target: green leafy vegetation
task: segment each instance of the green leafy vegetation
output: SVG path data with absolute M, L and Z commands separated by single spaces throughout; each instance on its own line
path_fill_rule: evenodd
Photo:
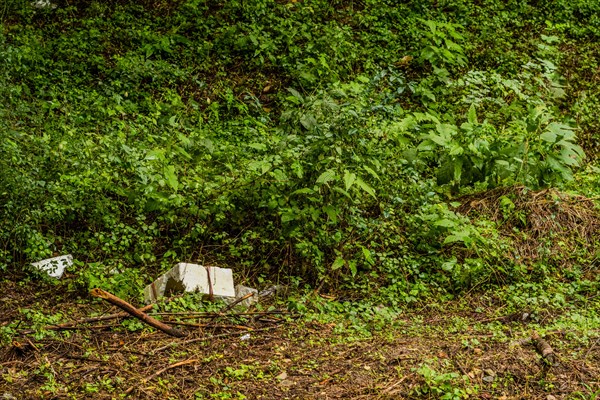
M 103 287 L 123 297 L 137 297 L 149 279 L 178 261 L 196 261 L 233 266 L 236 274 L 251 281 L 282 281 L 344 291 L 353 299 L 369 297 L 394 307 L 432 297 L 450 298 L 462 292 L 492 285 L 541 285 L 548 279 L 597 289 L 597 212 L 592 198 L 598 196 L 597 131 L 599 5 L 592 2 L 464 2 L 320 1 L 240 1 L 184 0 L 173 2 L 58 2 L 55 7 L 36 7 L 28 2 L 12 0 L 0 8 L 0 270 L 19 273 L 27 263 L 57 254 L 72 253 L 79 262 L 73 269 L 72 289 Z M 557 224 L 539 225 L 541 219 L 557 220 Z

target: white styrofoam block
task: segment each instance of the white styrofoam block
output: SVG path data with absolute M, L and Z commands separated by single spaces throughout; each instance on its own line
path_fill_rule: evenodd
M 144 290 L 144 295 L 146 302 L 152 302 L 163 296 L 169 296 L 178 293 L 200 291 L 198 292 L 210 294 L 212 285 L 212 294 L 216 297 L 235 297 L 235 293 L 232 270 L 227 268 L 207 267 L 196 264 L 186 263 L 179 263 L 149 285 Z
M 39 261 L 31 264 L 34 267 L 40 270 L 46 272 L 50 276 L 55 278 L 59 278 L 63 275 L 65 268 L 71 266 L 73 263 L 73 257 L 69 254 Z

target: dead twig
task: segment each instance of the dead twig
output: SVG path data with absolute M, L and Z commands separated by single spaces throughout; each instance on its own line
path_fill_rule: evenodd
M 594 347 L 600 342 L 600 338 L 598 338 L 590 347 L 586 352 L 583 358 L 584 360 L 587 359 L 588 356 Z
M 60 331 L 69 331 L 88 330 L 92 331 L 93 330 L 97 330 L 95 331 L 106 329 L 120 327 L 120 324 L 103 324 L 105 325 L 84 326 L 80 326 L 62 327 L 53 329 L 52 327 L 45 327 L 41 329 L 53 330 Z M 19 335 L 28 335 L 36 332 L 36 330 L 27 330 L 23 331 L 19 331 Z
M 102 316 L 87 318 L 79 320 L 61 324 L 47 326 L 43 329 L 52 330 L 60 330 L 64 329 L 85 324 L 121 318 L 129 317 L 131 315 L 125 312 L 116 313 Z M 137 310 L 140 312 L 144 312 L 148 311 L 152 309 L 154 305 L 150 304 Z
M 241 325 L 228 325 L 204 324 L 200 324 L 190 323 L 175 321 L 165 321 L 165 324 L 173 325 L 186 326 L 193 327 L 204 328 L 208 327 L 213 328 L 234 329 L 247 330 L 251 331 L 253 328 Z
M 227 312 L 234 308 L 237 305 L 247 299 L 255 295 L 255 293 L 248 293 L 242 297 L 237 299 L 233 302 L 222 309 L 219 314 L 222 314 Z
M 152 375 L 149 377 L 145 379 L 143 379 L 141 384 L 144 384 L 155 378 L 159 376 L 163 373 L 171 369 L 182 366 L 194 363 L 199 361 L 196 359 L 189 359 L 183 361 L 172 364 L 156 372 Z M 131 393 L 134 390 L 135 386 L 131 386 L 131 387 L 127 389 L 124 393 L 127 395 Z
M 91 290 L 90 294 L 95 297 L 101 298 L 122 309 L 134 317 L 151 326 L 160 330 L 169 335 L 177 337 L 185 337 L 184 333 L 169 326 L 140 311 L 132 305 L 114 295 L 99 288 L 96 288 Z
M 152 351 L 150 354 L 155 354 L 164 350 L 181 345 L 187 345 L 192 343 L 211 340 L 219 338 L 228 337 L 240 334 L 239 332 L 230 332 L 226 333 L 197 338 L 192 339 L 177 343 L 178 342 L 172 342 L 167 345 L 158 348 Z M 277 328 L 282 325 L 274 326 L 256 329 L 251 330 L 251 333 L 271 330 Z
M 381 393 L 384 394 L 390 394 L 394 388 L 401 384 L 401 383 L 407 379 L 410 375 L 406 375 L 400 379 L 396 382 L 386 387 Z

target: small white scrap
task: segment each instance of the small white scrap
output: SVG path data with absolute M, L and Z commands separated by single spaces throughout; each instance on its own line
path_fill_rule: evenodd
M 72 266 L 73 262 L 73 257 L 70 254 L 43 260 L 30 264 L 36 268 L 47 273 L 51 277 L 57 278 L 61 278 L 64 272 L 65 268 Z
M 33 8 L 40 9 L 47 9 L 45 8 L 56 9 L 57 5 L 48 0 L 38 0 L 30 3 Z
M 245 334 L 240 337 L 241 342 L 242 341 L 246 341 L 250 339 L 251 337 L 251 335 L 249 334 Z

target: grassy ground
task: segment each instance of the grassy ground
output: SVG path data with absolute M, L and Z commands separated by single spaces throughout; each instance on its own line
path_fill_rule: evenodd
M 315 314 L 307 310 L 302 316 L 288 313 L 283 303 L 272 303 L 270 310 L 282 310 L 283 314 L 232 315 L 203 320 L 204 327 L 179 326 L 188 336 L 176 339 L 129 322 L 105 321 L 87 325 L 76 324 L 74 329 L 43 335 L 40 326 L 49 321 L 37 319 L 26 311 L 34 309 L 58 323 L 117 312 L 114 307 L 72 294 L 59 298 L 44 284 L 21 285 L 3 281 L 0 324 L 4 326 L 15 320 L 21 320 L 12 343 L 0 349 L 0 391 L 5 399 L 122 398 L 177 399 L 394 399 L 402 398 L 559 399 L 594 399 L 600 392 L 600 319 L 593 310 L 598 308 L 598 297 L 592 296 L 562 308 L 523 308 L 517 312 L 503 299 L 504 294 L 490 295 L 471 294 L 455 301 L 425 304 L 394 314 L 376 323 L 368 320 L 350 327 L 348 314 Z M 554 363 L 547 363 L 528 339 L 534 331 L 538 331 L 554 351 Z M 330 304 L 337 302 L 313 293 L 305 299 Z M 179 320 L 194 324 L 200 321 L 185 319 Z M 173 320 L 174 316 L 162 316 L 163 320 Z

